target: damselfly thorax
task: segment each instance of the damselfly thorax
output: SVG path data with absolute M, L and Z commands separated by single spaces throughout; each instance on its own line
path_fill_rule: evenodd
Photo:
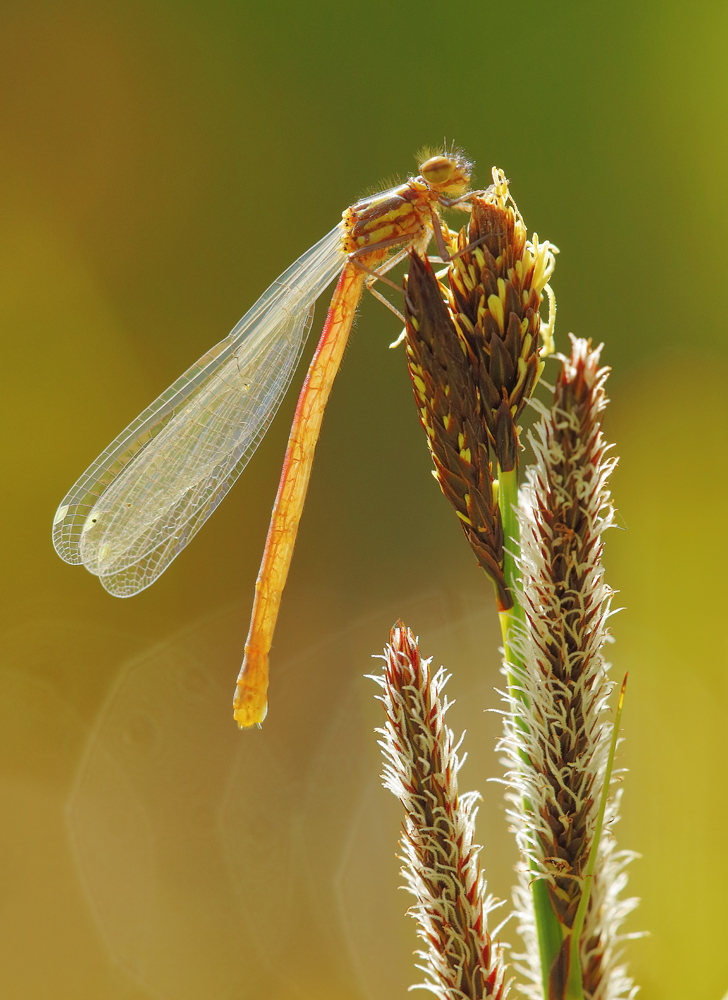
M 420 175 L 398 186 L 360 201 L 345 211 L 342 218 L 347 237 L 345 244 L 348 253 L 357 256 L 366 252 L 367 248 L 393 247 L 404 243 L 411 245 L 425 238 L 428 242 L 439 222 L 436 206 L 450 207 L 456 204 L 469 184 L 470 164 L 446 156 L 434 156 L 420 165 Z

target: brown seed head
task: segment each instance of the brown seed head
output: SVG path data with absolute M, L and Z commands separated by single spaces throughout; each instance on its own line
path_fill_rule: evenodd
M 418 410 L 434 460 L 436 477 L 455 510 L 479 563 L 494 583 L 499 611 L 514 606 L 503 577 L 503 533 L 491 461 L 491 448 L 503 472 L 516 467 L 519 446 L 517 420 L 531 395 L 543 366 L 540 355 L 553 350 L 553 300 L 547 281 L 554 267 L 553 247 L 527 238 L 525 225 L 509 194 L 503 172 L 493 169 L 494 183 L 485 195 L 473 198 L 471 221 L 450 244 L 453 252 L 461 251 L 448 270 L 449 288 L 440 283 L 428 262 L 411 253 L 411 270 L 406 280 L 407 356 Z M 539 311 L 545 292 L 551 305 L 549 321 L 542 325 Z
M 467 538 L 481 566 L 494 583 L 499 610 L 505 610 L 513 606 L 513 599 L 507 589 L 503 575 L 503 532 L 493 478 L 481 398 L 466 344 L 458 330 L 443 299 L 443 293 L 428 261 L 412 253 L 406 288 L 408 308 L 406 345 L 409 369 L 421 422 L 426 433 L 435 468 L 434 474 L 447 498 L 455 509 Z
M 501 170 L 493 169 L 494 182 L 484 197 L 473 198 L 470 224 L 458 234 L 456 249 L 462 252 L 449 269 L 448 309 L 467 349 L 468 359 L 477 378 L 489 440 L 502 471 L 512 471 L 517 462 L 519 428 L 517 422 L 543 369 L 542 355 L 553 352 L 553 302 L 548 281 L 554 265 L 553 248 L 547 243 L 539 245 L 537 236 L 528 242 L 526 227 L 508 191 L 508 184 Z M 551 315 L 547 324 L 542 324 L 540 313 L 544 292 L 549 296 Z

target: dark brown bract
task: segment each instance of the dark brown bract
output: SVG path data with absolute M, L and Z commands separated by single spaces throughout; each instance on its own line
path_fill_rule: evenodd
M 490 460 L 487 430 L 477 380 L 464 343 L 443 300 L 442 291 L 429 263 L 413 254 L 407 284 L 407 351 L 409 368 L 421 422 L 426 432 L 435 467 L 434 473 L 445 495 L 455 509 L 466 536 L 481 566 L 494 584 L 499 610 L 513 607 L 513 599 L 507 590 L 503 574 L 503 533 Z

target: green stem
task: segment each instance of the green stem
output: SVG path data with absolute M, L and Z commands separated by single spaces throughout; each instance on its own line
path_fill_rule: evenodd
M 512 646 L 511 634 L 514 626 L 525 627 L 525 613 L 519 602 L 515 599 L 517 575 L 517 566 L 515 556 L 520 550 L 520 529 L 517 515 L 518 503 L 518 477 L 517 469 L 504 473 L 499 467 L 498 486 L 498 500 L 504 536 L 504 577 L 506 585 L 514 601 L 513 607 L 507 611 L 500 612 L 500 619 L 503 638 L 506 662 L 508 666 L 508 678 L 509 690 L 513 695 L 514 677 L 511 668 L 521 666 Z M 519 697 L 524 700 L 525 696 L 520 692 Z
M 523 630 L 525 623 L 525 612 L 516 598 L 516 584 L 518 571 L 516 556 L 520 551 L 520 528 L 517 514 L 518 506 L 518 473 L 516 469 L 506 472 L 498 468 L 498 499 L 504 535 L 504 580 L 514 600 L 514 607 L 500 613 L 500 618 L 508 676 L 509 693 L 527 704 L 525 692 L 515 690 L 515 671 L 523 667 L 513 647 L 514 628 Z M 547 883 L 541 878 L 539 870 L 532 865 L 533 880 L 532 893 L 542 975 L 544 998 L 549 997 L 549 973 L 562 945 L 565 931 L 550 903 Z M 523 807 L 526 812 L 533 812 L 530 803 L 524 799 Z M 528 759 L 524 757 L 524 765 L 530 766 Z M 521 719 L 516 724 L 526 728 Z
M 625 674 L 619 697 L 605 774 L 599 810 L 587 865 L 581 897 L 571 931 L 569 977 L 564 1000 L 583 1000 L 583 987 L 580 954 L 580 942 L 589 902 L 609 793 L 610 783 L 616 749 L 628 675 Z

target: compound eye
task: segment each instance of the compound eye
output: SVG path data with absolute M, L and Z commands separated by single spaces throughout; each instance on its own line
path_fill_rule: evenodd
M 440 155 L 430 158 L 420 165 L 420 174 L 426 182 L 432 185 L 439 186 L 447 182 L 451 177 L 455 169 L 455 165 L 453 161 L 447 157 Z

